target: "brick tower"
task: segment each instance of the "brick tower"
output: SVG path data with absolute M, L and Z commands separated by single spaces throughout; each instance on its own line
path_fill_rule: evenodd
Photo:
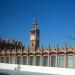
M 30 32 L 30 48 L 31 48 L 35 50 L 39 47 L 40 34 L 40 30 L 38 28 L 37 16 L 34 16 L 34 19 L 32 28 Z

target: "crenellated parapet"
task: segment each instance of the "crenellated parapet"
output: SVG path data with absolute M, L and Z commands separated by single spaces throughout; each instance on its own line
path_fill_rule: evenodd
M 58 54 L 62 54 L 66 53 L 65 48 L 59 48 L 58 53 Z
M 73 53 L 74 49 L 73 51 L 73 48 L 69 47 L 69 49 L 68 47 L 66 53 L 69 54 Z
M 7 49 L 5 53 L 6 55 L 10 55 L 10 53 L 11 49 Z
M 22 53 L 20 48 L 17 48 L 16 55 L 21 55 Z
M 49 54 L 57 54 L 57 49 L 55 48 L 51 48 L 51 51 L 50 49 Z
M 13 47 L 13 49 L 11 49 L 10 53 L 11 57 L 12 55 L 16 55 L 16 51 Z
M 28 49 L 26 48 L 24 48 L 22 55 L 28 55 Z
M 46 54 L 44 55 L 48 54 L 48 49 L 46 48 L 44 48 L 42 54 L 42 55 Z
M 29 55 L 31 55 L 35 54 L 35 53 L 33 48 L 32 47 L 29 51 Z
M 1 49 L 0 52 L 0 56 L 5 56 L 5 53 L 4 49 Z
M 36 55 L 40 55 L 41 54 L 41 50 L 42 49 L 38 48 L 35 53 Z

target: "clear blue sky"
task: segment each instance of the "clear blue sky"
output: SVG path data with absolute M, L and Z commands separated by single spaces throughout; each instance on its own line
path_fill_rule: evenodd
M 0 37 L 6 39 L 14 39 L 12 38 L 19 40 L 20 40 L 24 43 L 22 44 L 26 44 L 27 47 L 29 44 L 29 32 L 32 26 L 33 20 L 33 16 L 35 13 L 38 17 L 38 22 L 39 26 L 38 24 L 40 31 L 40 47 L 43 43 L 44 47 L 48 47 L 49 42 L 53 48 L 54 46 L 55 48 L 56 44 L 60 44 L 60 46 L 64 46 L 65 42 L 66 43 L 69 45 L 71 45 L 75 43 L 75 40 L 73 40 L 67 37 L 67 35 L 71 35 L 71 36 L 75 37 L 75 1 L 73 0 L 0 0 Z

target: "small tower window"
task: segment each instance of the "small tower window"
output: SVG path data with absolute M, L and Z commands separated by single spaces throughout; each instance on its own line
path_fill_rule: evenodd
M 32 45 L 33 47 L 33 42 Z

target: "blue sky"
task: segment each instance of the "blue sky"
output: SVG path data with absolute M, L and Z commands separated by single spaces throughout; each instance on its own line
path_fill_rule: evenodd
M 73 45 L 75 42 L 75 40 L 72 39 L 67 37 L 67 35 L 69 35 L 73 37 L 75 37 L 75 1 L 73 0 L 0 0 L 0 37 L 6 39 L 15 39 L 20 40 L 22 41 L 24 45 L 28 46 L 29 44 L 29 38 L 30 40 L 29 35 L 30 33 L 29 32 L 32 27 L 33 19 L 34 14 L 36 14 L 38 18 L 38 26 L 40 30 L 40 47 L 43 43 L 44 47 L 48 47 L 49 42 L 51 45 L 51 47 L 56 47 L 56 44 L 59 44 L 61 47 L 65 45 L 63 44 Z

